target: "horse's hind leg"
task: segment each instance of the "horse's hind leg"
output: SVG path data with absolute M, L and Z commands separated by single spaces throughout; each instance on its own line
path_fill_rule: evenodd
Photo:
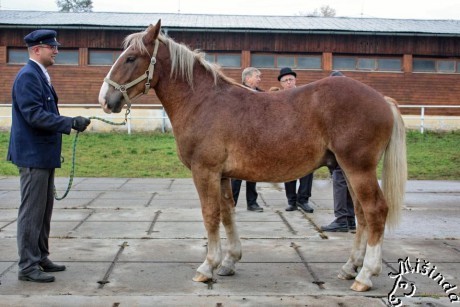
M 221 180 L 221 219 L 226 231 L 227 239 L 227 252 L 216 274 L 224 276 L 229 276 L 235 274 L 235 263 L 241 259 L 242 253 L 241 245 L 235 221 L 235 213 L 234 204 L 231 187 L 230 179 L 226 178 Z
M 362 229 L 362 233 L 357 233 L 358 238 L 356 238 L 355 243 L 359 249 L 357 253 L 358 258 L 355 260 L 359 260 L 360 255 L 364 251 L 363 246 L 367 240 L 362 267 L 355 279 L 351 289 L 360 292 L 369 290 L 372 286 L 371 277 L 380 274 L 382 267 L 382 245 L 386 218 L 388 211 L 388 207 L 384 199 L 383 194 L 378 184 L 375 172 L 366 172 L 368 173 L 355 174 L 353 178 L 349 178 L 357 199 L 361 205 L 363 215 L 365 222 L 364 227 L 357 226 Z
M 195 185 L 197 189 L 200 199 L 204 224 L 207 231 L 208 239 L 208 247 L 206 259 L 199 267 L 193 279 L 195 281 L 204 282 L 213 278 L 213 270 L 218 267 L 222 259 L 222 255 L 219 231 L 220 217 L 220 204 L 221 198 L 220 179 L 220 175 L 216 174 L 204 169 L 195 170 L 192 166 L 192 173 Z
M 352 249 L 350 256 L 346 264 L 342 267 L 341 271 L 338 276 L 341 279 L 354 279 L 357 275 L 357 271 L 359 267 L 362 267 L 368 238 L 367 235 L 367 225 L 365 220 L 363 211 L 360 203 L 357 199 L 349 183 L 348 186 L 353 200 L 354 206 L 355 215 L 357 220 L 357 228 Z

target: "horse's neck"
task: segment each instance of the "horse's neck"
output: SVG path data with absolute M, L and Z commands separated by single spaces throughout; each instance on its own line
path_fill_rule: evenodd
M 159 82 L 155 88 L 156 93 L 170 119 L 173 126 L 180 124 L 176 122 L 176 118 L 181 118 L 186 117 L 201 104 L 207 100 L 202 99 L 204 92 L 208 96 L 210 92 L 215 91 L 215 87 L 213 78 L 211 74 L 205 70 L 205 68 L 197 64 L 195 64 L 193 79 L 193 87 L 185 80 L 185 76 L 178 75 L 172 78 L 170 70 L 166 70 L 162 71 Z

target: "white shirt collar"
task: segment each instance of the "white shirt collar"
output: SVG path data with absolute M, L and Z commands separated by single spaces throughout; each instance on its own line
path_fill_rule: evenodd
M 48 82 L 49 84 L 50 82 L 50 77 L 46 69 L 42 64 L 35 60 L 31 58 L 29 58 L 29 59 L 37 64 L 41 69 L 47 78 Z

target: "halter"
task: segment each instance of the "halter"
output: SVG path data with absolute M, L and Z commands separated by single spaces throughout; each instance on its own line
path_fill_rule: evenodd
M 129 110 L 131 107 L 131 101 L 127 93 L 128 89 L 136 85 L 145 79 L 147 79 L 145 84 L 145 88 L 143 93 L 141 93 L 133 98 L 134 99 L 143 94 L 147 94 L 150 88 L 150 82 L 153 77 L 154 67 L 156 63 L 156 56 L 158 49 L 159 44 L 159 40 L 156 38 L 153 54 L 151 58 L 148 70 L 146 70 L 144 74 L 132 81 L 124 85 L 121 85 L 113 81 L 106 77 L 103 81 L 113 86 L 115 89 L 120 91 L 123 95 Z

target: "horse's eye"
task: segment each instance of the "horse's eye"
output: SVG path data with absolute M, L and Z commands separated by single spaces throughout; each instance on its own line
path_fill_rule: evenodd
M 131 63 L 135 61 L 135 57 L 128 57 L 127 56 L 126 63 Z

